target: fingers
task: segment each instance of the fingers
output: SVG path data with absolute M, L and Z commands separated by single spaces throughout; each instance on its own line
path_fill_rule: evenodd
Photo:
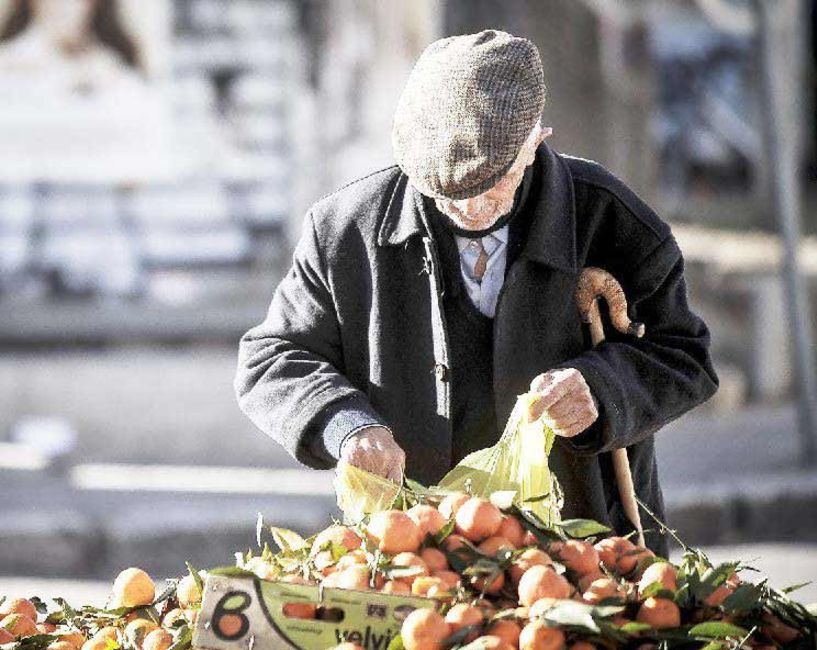
M 573 437 L 584 431 L 592 425 L 596 421 L 597 416 L 586 414 L 579 419 L 568 423 L 556 423 L 551 427 L 556 435 L 563 437 Z
M 570 368 L 548 372 L 535 378 L 531 384 L 530 390 L 538 395 L 538 399 L 531 405 L 530 414 L 533 420 L 537 418 L 562 398 L 569 394 L 586 386 L 583 376 L 578 370 Z
M 546 373 L 537 377 L 531 384 L 531 390 L 538 393 L 537 398 L 529 407 L 529 420 L 534 421 L 539 418 L 558 435 L 565 437 L 572 437 L 585 430 L 598 419 L 598 409 L 586 381 L 578 370 L 570 368 Z
M 405 453 L 394 440 L 391 432 L 383 427 L 368 427 L 352 435 L 343 445 L 341 451 L 341 460 L 361 469 L 397 482 L 401 482 L 405 463 Z

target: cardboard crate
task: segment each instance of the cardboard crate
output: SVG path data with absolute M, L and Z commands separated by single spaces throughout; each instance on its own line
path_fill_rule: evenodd
M 393 638 L 399 634 L 403 619 L 414 609 L 435 606 L 433 599 L 389 595 L 373 592 L 321 588 L 313 585 L 302 585 L 262 580 L 257 578 L 207 575 L 201 609 L 194 632 L 193 643 L 194 648 L 218 650 L 275 650 L 279 649 L 322 650 L 346 641 L 357 643 L 369 650 L 385 650 Z M 324 620 L 290 618 L 283 613 L 284 605 L 291 603 L 313 603 L 319 606 Z

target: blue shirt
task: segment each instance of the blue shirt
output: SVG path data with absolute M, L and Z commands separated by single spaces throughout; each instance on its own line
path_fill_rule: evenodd
M 509 226 L 506 225 L 492 233 L 488 234 L 481 238 L 482 244 L 488 256 L 486 268 L 481 282 L 476 279 L 474 269 L 480 253 L 479 239 L 471 239 L 460 236 L 455 236 L 460 258 L 460 267 L 463 283 L 473 304 L 477 307 L 482 314 L 490 318 L 494 317 L 499 294 L 504 283 L 505 270 L 507 261 L 507 250 Z

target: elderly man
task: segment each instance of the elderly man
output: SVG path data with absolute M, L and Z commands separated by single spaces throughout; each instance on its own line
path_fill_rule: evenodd
M 365 176 L 321 199 L 310 208 L 291 269 L 278 287 L 265 321 L 242 337 L 236 388 L 242 410 L 263 430 L 309 467 L 328 468 L 344 461 L 397 480 L 404 474 L 433 485 L 465 455 L 496 442 L 518 395 L 532 389 L 537 395 L 529 417 L 541 417 L 559 434 L 549 461 L 565 492 L 564 517 L 593 517 L 623 533 L 633 529 L 622 510 L 609 452 L 627 446 L 637 495 L 659 515 L 664 514 L 652 439 L 657 429 L 714 394 L 718 383 L 708 355 L 709 331 L 687 306 L 682 256 L 668 226 L 620 180 L 596 163 L 559 154 L 543 142 L 552 131 L 540 125 L 546 90 L 538 51 L 530 41 L 491 29 L 476 34 L 450 37 L 431 44 L 416 63 L 400 99 L 394 118 L 392 140 L 397 164 Z M 647 336 L 639 340 L 615 335 L 590 351 L 573 298 L 579 272 L 586 266 L 604 267 L 623 284 L 633 316 L 647 325 Z M 665 552 L 662 537 L 647 533 L 648 546 Z

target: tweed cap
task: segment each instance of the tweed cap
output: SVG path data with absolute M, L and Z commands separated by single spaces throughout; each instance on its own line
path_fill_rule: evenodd
M 479 33 L 445 38 L 430 44 L 417 60 L 399 100 L 393 121 L 392 144 L 396 161 L 412 183 L 422 193 L 433 197 L 459 200 L 476 196 L 493 187 L 511 167 L 531 130 L 540 118 L 544 107 L 546 90 L 542 65 L 538 50 L 531 41 L 498 30 L 485 30 Z

